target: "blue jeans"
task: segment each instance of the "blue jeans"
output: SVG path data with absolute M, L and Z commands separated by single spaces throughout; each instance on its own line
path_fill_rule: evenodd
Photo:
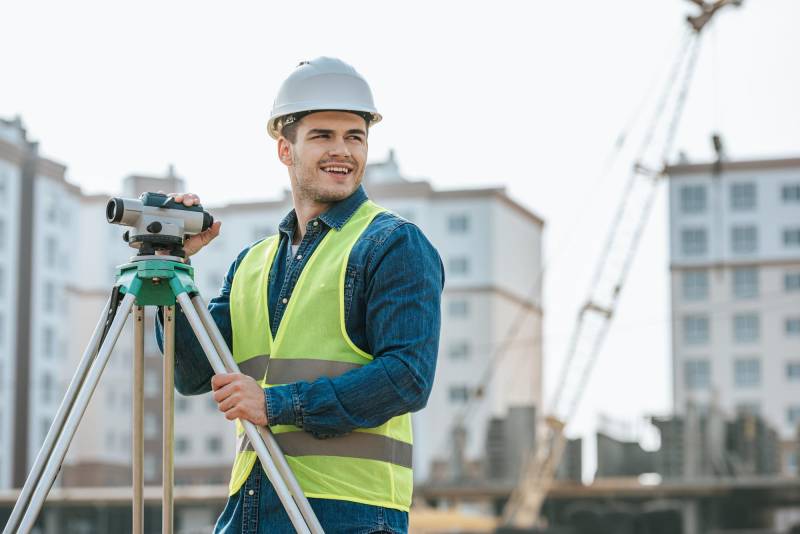
M 215 534 L 292 534 L 296 532 L 272 485 L 257 462 L 242 488 L 229 498 L 214 530 Z M 310 498 L 310 503 L 326 534 L 375 534 L 382 533 L 397 534 L 406 533 L 408 529 L 408 514 L 402 511 L 346 501 Z

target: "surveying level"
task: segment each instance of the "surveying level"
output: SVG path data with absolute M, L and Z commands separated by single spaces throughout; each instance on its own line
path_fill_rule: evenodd
M 153 254 L 157 251 L 167 251 L 173 256 L 184 257 L 183 244 L 186 236 L 197 234 L 211 227 L 214 221 L 213 217 L 199 205 L 187 206 L 162 193 L 147 192 L 142 194 L 139 199 L 111 198 L 106 206 L 106 218 L 109 223 L 132 227 L 123 234 L 123 239 L 133 247 L 139 249 L 141 255 Z
M 182 262 L 184 237 L 211 227 L 214 219 L 199 206 L 186 207 L 161 194 L 145 193 L 138 200 L 110 199 L 106 215 L 109 223 L 129 225 L 128 243 L 140 252 L 117 270 L 116 283 L 24 485 L 2 534 L 30 533 L 60 469 L 71 441 L 129 315 L 134 314 L 134 334 L 132 432 L 133 534 L 142 534 L 144 525 L 143 487 L 144 434 L 143 430 L 145 305 L 164 307 L 163 458 L 162 533 L 173 533 L 174 350 L 175 306 L 180 305 L 213 369 L 216 374 L 240 372 L 232 355 L 195 285 L 193 267 Z M 323 530 L 278 445 L 268 427 L 257 427 L 249 421 L 240 421 L 265 471 L 298 533 L 322 534 Z M 153 255 L 155 250 L 181 253 L 173 255 Z

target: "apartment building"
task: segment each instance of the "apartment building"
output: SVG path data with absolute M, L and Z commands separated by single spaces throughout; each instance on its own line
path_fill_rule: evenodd
M 691 164 L 681 163 L 669 167 L 671 289 L 673 333 L 674 398 L 676 412 L 683 413 L 688 401 L 707 406 L 714 401 L 727 413 L 748 412 L 760 414 L 779 430 L 784 441 L 795 439 L 800 421 L 800 224 L 800 158 Z M 795 454 L 786 454 L 783 471 L 795 473 L 797 460 Z
M 506 416 L 510 407 L 540 406 L 542 377 L 541 244 L 544 221 L 508 196 L 503 188 L 436 190 L 427 181 L 403 177 L 392 153 L 387 160 L 368 165 L 364 184 L 372 198 L 422 228 L 440 252 L 447 278 L 442 307 L 442 331 L 436 381 L 427 408 L 413 416 L 415 435 L 415 471 L 419 480 L 426 480 L 435 462 L 446 462 L 453 454 L 454 424 L 466 413 L 464 431 L 458 430 L 465 460 L 478 464 L 484 461 L 489 420 Z M 0 470 L 0 488 L 21 485 L 36 455 L 113 286 L 116 266 L 126 262 L 135 252 L 121 240 L 122 228 L 105 222 L 105 205 L 110 196 L 136 197 L 147 190 L 181 191 L 188 188 L 172 169 L 162 177 L 130 176 L 117 194 L 88 195 L 65 179 L 66 166 L 39 156 L 37 144 L 29 141 L 20 120 L 0 121 L 0 367 Z M 120 338 L 67 455 L 58 484 L 72 486 L 130 484 L 132 324 L 128 325 Z M 175 477 L 178 484 L 226 483 L 235 446 L 233 427 L 219 413 L 209 394 L 186 398 L 176 393 Z M 291 198 L 287 191 L 278 200 L 238 202 L 216 207 L 206 198 L 207 208 L 224 223 L 223 235 L 193 259 L 197 283 L 207 301 L 216 295 L 231 262 L 244 247 L 276 231 L 278 223 L 291 208 Z M 151 333 L 153 312 L 147 315 L 145 387 L 145 483 L 159 484 L 161 473 L 161 357 Z

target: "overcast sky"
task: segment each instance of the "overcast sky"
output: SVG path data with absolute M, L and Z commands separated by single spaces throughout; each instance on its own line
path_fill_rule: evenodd
M 278 84 L 300 60 L 323 55 L 338 56 L 354 65 L 370 82 L 384 121 L 370 133 L 370 156 L 376 162 L 394 147 L 402 170 L 411 177 L 429 178 L 437 188 L 506 185 L 514 198 L 547 220 L 546 255 L 552 258 L 546 277 L 546 350 L 548 377 L 556 370 L 568 336 L 625 172 L 617 172 L 598 183 L 598 175 L 615 139 L 643 98 L 658 88 L 685 31 L 684 17 L 694 6 L 683 0 L 468 2 L 323 2 L 218 2 L 49 2 L 6 0 L 0 3 L 0 117 L 20 116 L 45 155 L 68 165 L 68 178 L 88 192 L 117 192 L 121 178 L 132 173 L 162 174 L 171 162 L 208 206 L 243 199 L 274 197 L 289 184 L 264 127 Z M 707 30 L 677 145 L 693 159 L 711 158 L 709 135 L 721 130 L 731 158 L 800 155 L 800 70 L 798 66 L 800 3 L 795 0 L 747 0 L 741 9 L 727 8 Z M 671 409 L 666 198 L 662 191 L 614 324 L 573 431 L 591 430 L 599 412 L 627 421 Z

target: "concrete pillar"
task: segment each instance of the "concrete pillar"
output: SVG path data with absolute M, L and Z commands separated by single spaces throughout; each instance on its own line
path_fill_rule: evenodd
M 700 525 L 699 503 L 696 501 L 688 500 L 683 502 L 682 507 L 682 534 L 701 534 Z

